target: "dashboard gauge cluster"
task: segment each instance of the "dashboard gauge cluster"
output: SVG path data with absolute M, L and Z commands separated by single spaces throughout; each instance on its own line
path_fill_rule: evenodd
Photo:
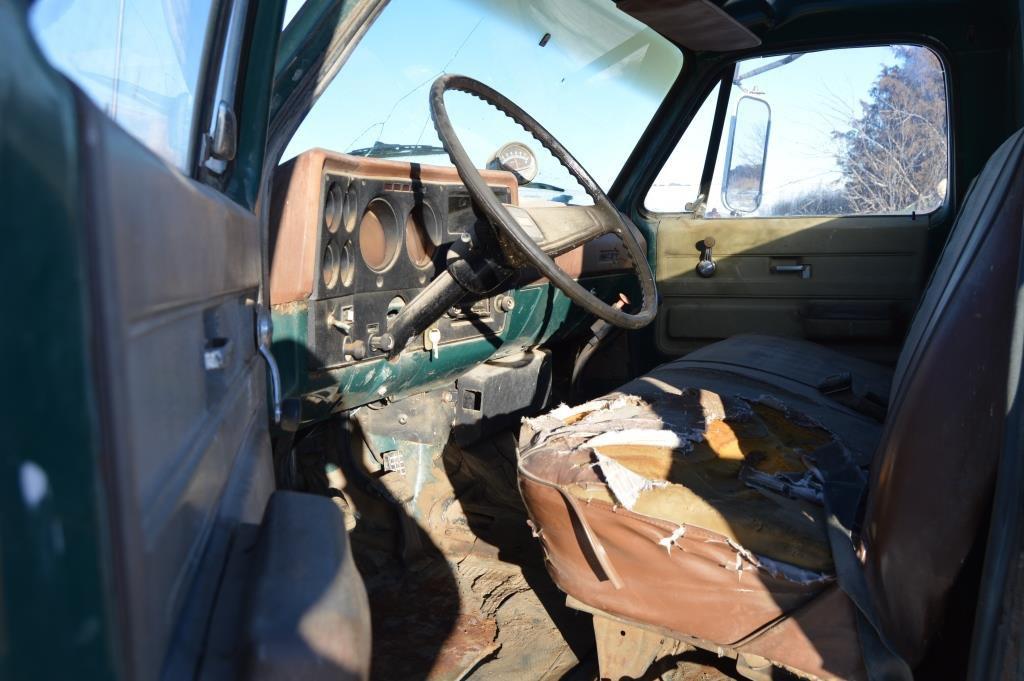
M 321 299 L 347 294 L 388 290 L 426 284 L 436 273 L 439 251 L 444 242 L 444 235 L 433 205 L 443 205 L 446 199 L 443 186 L 419 186 L 415 192 L 411 184 L 324 174 L 322 197 L 319 276 L 312 298 Z
M 330 171 L 322 173 L 315 270 L 309 302 L 308 335 L 310 369 L 326 369 L 382 355 L 372 344 L 373 337 L 385 331 L 406 304 L 434 278 L 443 265 L 448 246 L 477 221 L 467 190 L 460 184 L 366 177 Z M 501 332 L 506 317 L 501 302 L 483 298 L 451 311 L 438 324 L 442 345 L 480 335 L 482 331 Z M 495 187 L 496 193 L 503 202 L 513 201 L 511 188 Z M 416 347 L 421 341 L 414 339 L 409 346 Z

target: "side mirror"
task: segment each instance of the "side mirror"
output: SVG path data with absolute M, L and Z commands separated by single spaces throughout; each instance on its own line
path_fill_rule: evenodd
M 722 192 L 723 201 L 728 208 L 739 213 L 751 213 L 761 205 L 767 148 L 770 131 L 771 113 L 769 105 L 763 100 L 748 96 L 740 98 L 730 125 Z

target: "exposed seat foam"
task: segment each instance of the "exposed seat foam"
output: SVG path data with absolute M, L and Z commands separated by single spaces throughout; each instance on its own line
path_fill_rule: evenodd
M 789 411 L 772 400 L 760 401 L 721 396 L 709 391 L 649 384 L 639 385 L 626 394 L 615 394 L 548 417 L 549 430 L 533 432 L 529 437 L 535 442 L 558 443 L 544 452 L 557 459 L 569 451 L 570 470 L 576 477 L 567 484 L 567 491 L 586 503 L 596 500 L 624 506 L 635 512 L 680 526 L 700 527 L 720 534 L 758 556 L 824 574 L 833 569 L 821 506 L 812 500 L 788 498 L 784 492 L 766 494 L 751 486 L 756 475 L 788 474 L 796 481 L 808 472 L 802 457 L 832 440 L 832 435 L 803 416 Z M 808 497 L 815 491 L 805 486 Z

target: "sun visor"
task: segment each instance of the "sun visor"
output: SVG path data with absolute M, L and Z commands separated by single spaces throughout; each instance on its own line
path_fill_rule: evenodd
M 623 0 L 617 3 L 617 8 L 635 18 L 669 39 L 693 51 L 724 52 L 755 47 L 761 44 L 760 39 L 726 12 L 708 0 Z

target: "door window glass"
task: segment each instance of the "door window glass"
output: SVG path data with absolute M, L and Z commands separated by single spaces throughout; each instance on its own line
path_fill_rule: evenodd
M 95 103 L 126 130 L 167 161 L 184 170 L 188 170 L 192 148 L 196 101 L 211 14 L 212 0 L 157 0 L 87 1 L 39 0 L 32 5 L 30 22 L 34 35 L 51 63 L 82 89 Z
M 738 64 L 732 85 L 723 134 L 717 152 L 716 167 L 704 212 L 705 218 L 923 214 L 939 208 L 946 200 L 948 168 L 948 129 L 945 76 L 941 62 L 932 50 L 919 46 L 898 45 L 849 48 L 749 59 Z
M 715 86 L 687 127 L 682 137 L 656 178 L 645 197 L 645 207 L 648 211 L 666 213 L 681 212 L 687 209 L 687 204 L 694 201 L 699 193 L 699 186 L 705 162 L 709 140 L 713 123 L 719 88 Z

